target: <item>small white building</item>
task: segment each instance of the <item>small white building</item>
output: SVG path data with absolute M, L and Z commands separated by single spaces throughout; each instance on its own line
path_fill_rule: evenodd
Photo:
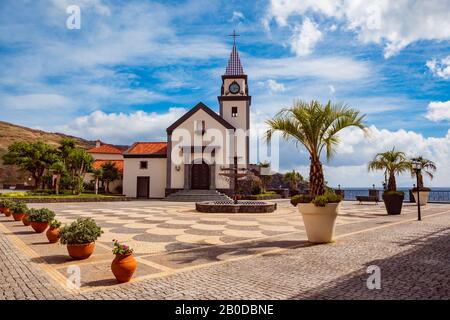
M 123 159 L 122 150 L 114 146 L 108 144 L 104 144 L 97 140 L 95 147 L 88 150 L 87 152 L 94 158 L 93 169 L 100 169 L 103 164 L 107 162 L 111 162 L 115 165 L 118 170 L 120 175 L 120 179 L 110 183 L 109 190 L 113 193 L 122 193 L 122 184 L 124 163 Z M 87 173 L 84 178 L 85 183 L 89 183 L 94 180 L 93 173 Z M 102 188 L 102 185 L 98 186 Z
M 249 164 L 249 140 L 251 95 L 249 96 L 247 77 L 244 73 L 235 44 L 234 44 L 232 50 L 225 73 L 222 77 L 222 86 L 218 97 L 219 113 L 215 112 L 207 106 L 200 102 L 175 122 L 167 128 L 167 142 L 138 142 L 123 153 L 123 192 L 127 197 L 146 198 L 162 198 L 179 190 L 208 189 L 230 194 L 232 189 L 232 183 L 220 174 L 224 168 L 228 168 L 233 165 L 235 157 L 239 167 L 247 168 Z

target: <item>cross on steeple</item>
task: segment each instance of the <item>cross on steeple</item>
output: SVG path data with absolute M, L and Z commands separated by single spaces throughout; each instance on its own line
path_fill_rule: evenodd
M 237 37 L 241 35 L 237 34 L 236 34 L 235 30 L 233 30 L 233 34 L 228 35 L 228 36 L 232 36 L 233 38 L 233 45 L 235 45 L 236 36 Z

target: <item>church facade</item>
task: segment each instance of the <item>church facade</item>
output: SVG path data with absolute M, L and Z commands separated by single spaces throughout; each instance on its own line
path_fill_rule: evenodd
M 123 153 L 123 192 L 126 196 L 136 198 L 163 198 L 172 193 L 182 190 L 208 189 L 230 194 L 234 183 L 221 174 L 236 163 L 241 168 L 247 168 L 249 164 L 249 140 L 251 96 L 249 94 L 247 76 L 244 72 L 235 43 L 234 45 L 225 72 L 222 76 L 222 84 L 218 98 L 219 113 L 214 112 L 211 108 L 200 102 L 167 128 L 167 142 L 136 142 Z

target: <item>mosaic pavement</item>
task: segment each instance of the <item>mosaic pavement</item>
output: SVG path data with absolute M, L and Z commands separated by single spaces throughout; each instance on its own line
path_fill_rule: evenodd
M 74 261 L 67 255 L 66 247 L 58 244 L 48 244 L 44 234 L 37 234 L 19 222 L 15 222 L 10 218 L 0 216 L 0 231 L 35 264 L 42 268 L 49 277 L 66 289 L 69 267 L 75 265 L 80 268 L 82 276 L 81 288 L 85 291 L 99 290 L 117 284 L 109 269 L 113 256 L 111 252 L 112 239 L 118 239 L 134 248 L 139 267 L 132 282 L 137 282 L 148 279 L 165 277 L 176 273 L 199 269 L 208 266 L 281 252 L 284 250 L 311 246 L 307 241 L 301 216 L 289 202 L 277 200 L 278 211 L 267 214 L 213 214 L 197 213 L 193 208 L 193 203 L 171 203 L 156 201 L 139 201 L 115 203 L 49 204 L 34 204 L 30 207 L 47 207 L 55 211 L 58 219 L 67 224 L 80 217 L 93 217 L 105 232 L 96 243 L 96 250 L 88 260 Z M 383 205 L 359 205 L 354 202 L 344 202 L 337 220 L 336 238 L 369 230 L 414 220 L 416 207 L 408 204 L 404 206 L 402 216 L 387 216 Z M 424 209 L 424 214 L 440 214 L 443 210 L 448 212 L 448 206 L 434 205 Z

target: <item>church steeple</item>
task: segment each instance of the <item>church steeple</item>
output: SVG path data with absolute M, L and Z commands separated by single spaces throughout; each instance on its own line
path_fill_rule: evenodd
M 242 66 L 237 49 L 235 44 L 233 44 L 232 52 L 231 52 L 226 69 L 225 74 L 227 76 L 245 75 L 244 74 L 243 68 Z

